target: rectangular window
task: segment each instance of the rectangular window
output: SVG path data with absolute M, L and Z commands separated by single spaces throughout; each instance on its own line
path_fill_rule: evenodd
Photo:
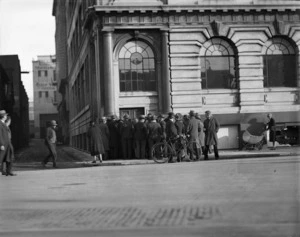
M 38 77 L 41 77 L 41 72 L 42 71 L 38 70 Z
M 38 93 L 40 99 L 42 96 L 42 92 L 40 91 Z
M 264 57 L 264 87 L 297 87 L 296 72 L 296 57 L 293 55 L 267 55 L 265 56 Z
M 45 93 L 45 97 L 48 98 L 49 96 L 49 92 L 47 90 Z
M 48 71 L 46 69 L 44 72 L 45 77 L 49 76 L 48 75 Z

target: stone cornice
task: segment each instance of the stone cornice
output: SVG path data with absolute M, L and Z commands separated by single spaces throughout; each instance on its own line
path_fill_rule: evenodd
M 293 4 L 263 4 L 265 5 L 257 4 L 251 4 L 245 5 L 241 4 L 225 5 L 212 5 L 214 4 L 206 5 L 175 5 L 147 6 L 134 5 L 128 6 L 117 5 L 115 6 L 106 6 L 98 5 L 94 6 L 95 12 L 110 13 L 124 13 L 122 12 L 131 13 L 142 13 L 151 12 L 155 13 L 162 12 L 178 12 L 176 13 L 185 12 L 203 12 L 207 11 L 212 12 L 226 12 L 231 11 L 238 12 L 242 12 L 257 11 L 255 12 L 266 11 L 270 12 L 273 11 L 293 11 L 300 10 L 300 2 Z

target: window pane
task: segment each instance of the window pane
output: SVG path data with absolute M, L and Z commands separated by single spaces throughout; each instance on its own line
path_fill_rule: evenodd
M 230 63 L 228 62 L 232 61 L 231 57 L 221 56 L 223 57 L 205 57 L 205 61 L 202 60 L 202 63 L 206 62 L 205 63 L 205 72 L 203 69 L 203 65 L 201 65 L 202 67 L 202 87 L 206 89 L 230 88 L 236 88 L 235 70 L 232 69 L 234 68 L 230 68 Z
M 149 91 L 156 90 L 155 62 L 153 55 L 154 55 L 150 47 L 143 42 L 139 41 L 132 41 L 125 44 L 120 53 L 119 63 L 120 83 L 120 91 Z M 124 57 L 126 57 L 125 59 L 120 57 L 125 53 Z M 124 51 L 123 48 L 129 49 Z M 151 58 L 148 58 L 150 54 Z M 152 69 L 150 73 L 149 69 Z
M 295 87 L 297 86 L 296 77 L 296 57 L 293 55 L 267 55 L 264 59 L 264 85 L 267 87 Z

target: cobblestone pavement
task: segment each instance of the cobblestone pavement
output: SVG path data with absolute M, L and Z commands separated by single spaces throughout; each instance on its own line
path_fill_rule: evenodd
M 299 202 L 300 198 L 299 183 L 300 157 L 294 157 L 283 157 L 241 160 L 223 160 L 208 162 L 156 165 L 93 167 L 83 169 L 45 170 L 18 172 L 18 176 L 12 177 L 0 176 L 0 236 L 130 236 L 229 236 L 276 236 L 299 237 Z

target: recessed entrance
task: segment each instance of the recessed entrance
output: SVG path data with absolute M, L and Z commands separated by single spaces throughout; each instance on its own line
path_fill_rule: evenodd
M 137 118 L 141 115 L 144 115 L 145 113 L 145 108 L 124 108 L 120 109 L 120 116 L 122 119 L 124 115 L 127 114 L 128 114 L 131 119 L 136 118 Z

